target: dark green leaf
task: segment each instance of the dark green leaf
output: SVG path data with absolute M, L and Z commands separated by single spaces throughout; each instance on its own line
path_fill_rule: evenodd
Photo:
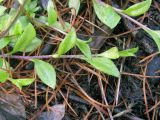
M 148 30 L 144 29 L 153 39 L 158 47 L 159 51 L 160 51 L 160 31 L 152 30 Z
M 110 27 L 112 29 L 118 24 L 120 20 L 120 16 L 115 12 L 111 6 L 102 2 L 98 0 L 93 0 L 94 9 L 96 14 L 101 21 L 102 22 L 106 25 Z
M 56 74 L 55 70 L 52 65 L 49 64 L 49 63 L 36 59 L 31 60 L 35 63 L 35 69 L 39 77 L 42 81 L 43 83 L 54 89 L 56 85 Z
M 26 50 L 28 46 L 36 36 L 36 32 L 32 24 L 29 23 L 27 27 L 25 29 L 23 33 L 19 39 L 17 41 L 12 52 L 13 53 L 20 51 L 21 51 L 21 52 Z
M 9 78 L 9 73 L 1 69 L 0 70 L 0 82 L 3 83 Z
M 123 14 L 124 13 L 130 16 L 138 16 L 143 14 L 149 10 L 147 9 L 149 9 L 152 2 L 152 0 L 148 0 L 141 2 L 134 5 L 133 5 L 125 10 L 123 10 Z
M 15 85 L 16 85 L 21 91 L 22 87 L 27 86 L 33 83 L 34 81 L 34 79 L 32 78 L 25 78 L 21 79 L 11 79 L 11 82 Z
M 135 54 L 138 50 L 138 46 L 137 48 L 133 48 L 121 51 L 119 51 L 119 55 L 122 57 L 124 57 L 135 56 Z
M 117 68 L 113 62 L 109 59 L 105 57 L 97 57 L 90 59 L 84 58 L 84 60 L 85 60 L 89 63 L 95 68 L 109 75 L 116 76 L 114 77 L 119 77 L 120 75 L 120 74 Z
M 57 21 L 57 13 L 55 9 L 54 8 L 52 0 L 49 0 L 48 3 L 47 9 L 48 15 L 48 24 L 51 25 L 55 22 Z
M 77 46 L 81 51 L 87 58 L 91 58 L 91 51 L 89 46 L 85 41 L 78 39 L 77 38 L 76 44 Z
M 60 44 L 58 50 L 58 55 L 62 55 L 69 51 L 72 47 L 73 48 L 76 42 L 77 37 L 76 39 L 76 33 L 74 29 L 72 29 L 65 37 Z
M 76 15 L 78 13 L 80 6 L 80 0 L 69 0 L 69 6 L 70 8 L 74 8 L 76 11 Z M 72 13 L 74 14 L 73 10 Z
M 119 58 L 118 48 L 116 47 L 114 47 L 100 54 L 98 54 L 98 56 L 107 57 L 105 58 L 115 59 Z

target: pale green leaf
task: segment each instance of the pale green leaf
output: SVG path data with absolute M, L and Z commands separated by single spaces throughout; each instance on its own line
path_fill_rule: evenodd
M 28 26 L 29 22 L 29 19 L 25 16 L 20 16 L 18 20 L 18 22 L 19 20 L 22 26 L 22 29 L 24 29 Z
M 20 35 L 21 34 L 23 30 L 21 22 L 18 20 L 17 21 L 14 26 L 10 29 L 9 34 L 12 35 Z
M 36 36 L 36 32 L 32 24 L 29 23 L 27 27 L 25 29 L 21 36 L 17 41 L 13 49 L 12 53 L 14 53 L 20 51 L 21 51 L 21 52 L 26 50 L 28 46 Z
M 76 11 L 76 13 L 77 15 L 80 7 L 80 0 L 69 0 L 69 6 L 70 8 L 74 8 Z M 72 11 L 72 14 L 74 14 L 74 11 Z
M 1 68 L 6 70 L 13 69 L 9 66 L 11 65 L 4 59 L 0 58 L 0 70 Z
M 19 3 L 22 4 L 24 3 L 24 0 L 18 0 Z
M 48 15 L 48 24 L 51 25 L 55 22 L 57 21 L 57 13 L 55 9 L 54 8 L 52 0 L 49 0 L 48 3 L 47 9 Z
M 28 46 L 25 51 L 26 52 L 30 52 L 35 50 L 41 45 L 42 41 L 38 38 L 36 38 L 38 37 L 34 38 L 30 44 Z
M 8 45 L 11 39 L 8 37 L 4 37 L 6 38 L 1 38 L 0 41 L 0 49 L 1 49 Z
M 117 77 L 121 76 L 120 75 L 120 74 L 117 68 L 113 62 L 109 59 L 105 57 L 95 57 L 91 59 L 85 58 L 81 58 L 83 59 L 89 63 L 95 68 L 101 71 L 102 72 L 107 73 L 105 74 L 111 75 Z
M 7 14 L 6 14 L 0 17 L 0 31 L 4 31 L 2 30 L 5 29 L 6 25 L 9 23 L 10 19 L 9 15 Z
M 119 55 L 120 57 L 124 57 L 135 56 L 135 54 L 138 50 L 138 46 L 137 48 L 133 48 L 121 51 L 119 51 Z
M 33 83 L 34 81 L 34 79 L 32 78 L 25 78 L 21 79 L 10 79 L 11 82 L 15 85 L 16 85 L 21 91 L 22 87 L 27 86 Z
M 55 70 L 52 65 L 49 64 L 49 63 L 36 59 L 31 60 L 35 63 L 35 68 L 36 72 L 41 80 L 42 80 L 43 83 L 54 89 L 56 85 L 56 74 Z
M 56 21 L 52 26 L 57 29 L 62 31 L 65 32 L 71 28 L 71 26 L 68 22 L 64 22 L 64 26 L 58 21 Z M 73 27 L 72 29 L 74 29 Z
M 58 55 L 62 55 L 69 51 L 72 47 L 73 48 L 76 42 L 77 37 L 76 39 L 76 33 L 74 29 L 72 29 L 65 37 L 60 44 L 58 50 Z
M 77 38 L 76 45 L 80 50 L 87 58 L 91 58 L 91 51 L 89 45 L 86 43 L 87 42 L 82 40 L 78 39 Z
M 3 83 L 9 78 L 9 73 L 4 70 L 0 69 L 0 82 Z
M 158 47 L 158 48 L 160 52 L 160 31 L 158 30 L 149 30 L 151 29 L 147 30 L 149 29 L 144 29 L 153 39 Z
M 116 59 L 119 58 L 119 54 L 118 49 L 117 47 L 112 47 L 114 48 L 111 48 L 108 50 L 102 53 L 98 54 L 98 56 L 104 57 L 112 59 Z
M 6 7 L 0 5 L 0 16 L 3 15 L 6 9 Z
M 152 1 L 153 0 L 148 0 L 141 2 L 134 5 L 133 5 L 125 10 L 123 10 L 123 14 L 124 13 L 130 16 L 138 16 L 144 14 L 146 12 L 147 12 L 151 5 Z
M 118 24 L 121 18 L 120 17 L 114 10 L 111 6 L 102 2 L 98 0 L 93 0 L 94 9 L 97 16 L 101 21 L 102 22 L 106 25 L 112 29 Z

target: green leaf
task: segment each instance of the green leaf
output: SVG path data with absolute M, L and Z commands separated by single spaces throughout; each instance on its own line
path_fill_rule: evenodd
M 13 69 L 9 66 L 11 65 L 5 60 L 1 58 L 0 59 L 0 68 L 3 69 L 7 69 L 5 70 Z
M 152 30 L 148 29 L 150 30 L 144 29 L 153 39 L 158 47 L 158 48 L 160 52 L 160 31 L 158 30 Z
M 0 16 L 3 15 L 6 9 L 6 7 L 0 5 Z
M 105 74 L 111 75 L 117 77 L 121 76 L 120 75 L 120 74 L 117 68 L 113 62 L 109 59 L 105 57 L 96 57 L 91 59 L 85 58 L 81 58 L 83 59 L 89 63 L 95 68 L 101 71 L 102 72 L 107 73 Z
M 36 59 L 31 60 L 35 63 L 35 69 L 39 77 L 42 81 L 43 83 L 54 89 L 56 85 L 56 74 L 55 70 L 52 65 L 49 64 L 49 63 Z
M 0 3 L 4 1 L 5 0 L 0 0 Z
M 26 52 L 30 52 L 35 50 L 41 45 L 42 41 L 38 38 L 36 38 L 38 37 L 34 38 L 30 44 L 28 46 L 25 51 Z
M 25 78 L 21 79 L 11 79 L 11 82 L 15 85 L 16 85 L 21 91 L 22 87 L 27 86 L 33 83 L 34 81 L 34 79 L 32 78 Z
M 65 32 L 71 28 L 71 26 L 68 22 L 64 22 L 64 26 L 58 21 L 56 21 L 52 26 L 57 29 L 62 31 Z M 76 29 L 74 28 L 72 27 L 72 29 Z
M 55 22 L 57 21 L 57 13 L 55 9 L 54 8 L 52 0 L 49 0 L 48 3 L 47 9 L 48 15 L 48 24 L 51 25 Z
M 91 59 L 91 51 L 89 45 L 86 43 L 87 42 L 79 39 L 77 39 L 76 44 L 77 46 L 86 57 Z
M 114 48 L 111 48 L 108 50 L 102 53 L 98 54 L 98 56 L 104 57 L 112 59 L 116 59 L 119 58 L 118 48 L 116 47 L 112 47 Z
M 8 37 L 4 37 L 6 38 L 1 38 L 0 41 L 0 49 L 1 49 L 8 45 L 11 39 Z
M 74 29 L 72 29 L 65 37 L 61 43 L 60 44 L 58 50 L 58 55 L 62 55 L 69 51 L 72 47 L 73 48 L 76 42 L 77 38 L 76 37 L 76 33 Z
M 69 0 L 69 6 L 70 8 L 74 8 L 76 11 L 76 13 L 77 15 L 80 7 L 80 0 Z M 72 11 L 72 14 L 74 14 L 74 11 Z
M 37 7 L 37 2 L 38 4 L 37 0 L 31 1 L 30 0 L 26 2 L 28 3 L 25 4 L 25 9 L 30 17 L 35 17 L 35 12 L 38 11 L 40 7 Z
M 7 14 L 6 14 L 0 17 L 0 31 L 4 31 L 2 30 L 5 29 L 6 25 L 9 23 L 10 19 L 9 15 Z
M 146 12 L 147 12 L 151 5 L 152 1 L 153 0 L 148 0 L 141 2 L 134 5 L 133 5 L 125 10 L 123 10 L 123 14 L 124 13 L 130 16 L 138 16 L 144 14 Z
M 0 82 L 3 83 L 9 78 L 9 73 L 1 69 L 0 70 Z
M 0 68 L 2 68 L 3 64 L 3 60 L 4 59 L 0 58 Z
M 9 63 L 3 59 L 1 57 L 0 59 L 0 69 L 4 69 L 8 70 L 10 67 Z
M 121 51 L 119 51 L 119 53 L 120 57 L 124 57 L 135 56 L 135 54 L 138 50 L 138 46 L 137 48 L 133 48 Z
M 29 19 L 25 16 L 20 16 L 18 20 L 19 20 L 22 25 L 22 29 L 24 29 L 28 26 L 29 22 Z
M 93 0 L 94 9 L 97 16 L 101 21 L 102 22 L 106 25 L 110 27 L 112 29 L 118 24 L 120 20 L 120 16 L 115 12 L 111 6 L 102 2 L 97 0 Z
M 32 24 L 30 22 L 27 27 L 25 29 L 23 33 L 19 39 L 17 41 L 13 49 L 12 53 L 14 53 L 19 51 L 23 52 L 22 51 L 26 50 L 28 46 L 36 36 L 36 32 Z
M 22 32 L 23 31 L 21 22 L 18 20 L 17 21 L 14 26 L 10 29 L 9 34 L 12 35 L 20 35 Z
M 18 0 L 18 2 L 22 5 L 24 2 L 24 0 Z

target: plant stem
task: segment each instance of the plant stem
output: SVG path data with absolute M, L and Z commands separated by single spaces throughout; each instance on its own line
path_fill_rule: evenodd
M 4 58 L 8 58 L 6 57 L 17 59 L 31 60 L 32 59 L 47 59 L 51 58 L 58 59 L 64 59 L 62 58 L 68 59 L 72 59 L 72 58 L 76 59 L 80 59 L 86 56 L 82 55 L 62 55 L 58 57 L 53 55 L 48 55 L 34 56 L 26 56 L 12 55 L 2 54 L 4 55 L 0 55 L 0 59 L 1 57 Z M 93 55 L 91 56 L 94 57 L 99 56 L 95 54 Z

